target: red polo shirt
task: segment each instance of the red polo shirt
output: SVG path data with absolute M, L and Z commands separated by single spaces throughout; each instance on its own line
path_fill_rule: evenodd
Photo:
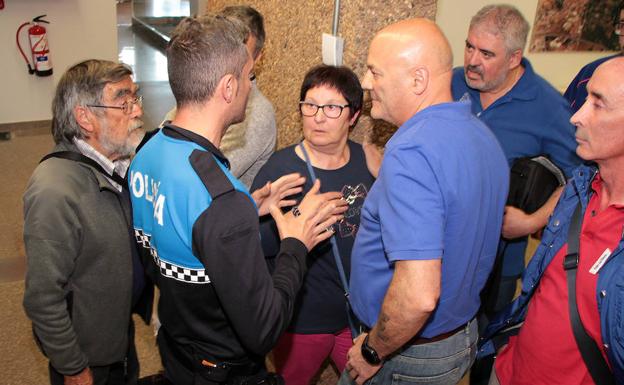
M 525 322 L 517 336 L 511 338 L 507 347 L 500 353 L 495 362 L 496 372 L 501 385 L 538 385 L 543 384 L 588 385 L 594 383 L 580 354 L 574 338 L 569 315 L 566 273 L 563 268 L 563 260 L 567 252 L 567 245 L 564 245 L 555 256 L 544 273 L 529 305 Z M 603 348 L 596 295 L 597 275 L 589 271 L 607 248 L 614 252 L 621 238 L 624 228 L 624 206 L 612 205 L 600 212 L 600 198 L 602 186 L 602 179 L 598 174 L 592 183 L 593 194 L 584 216 L 580 242 L 580 259 L 577 274 L 577 304 L 582 323 L 590 336 L 599 344 L 606 359 L 606 354 Z

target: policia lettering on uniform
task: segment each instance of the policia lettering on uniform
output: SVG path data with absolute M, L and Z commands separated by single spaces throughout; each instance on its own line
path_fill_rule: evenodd
M 153 204 L 154 217 L 160 226 L 163 226 L 163 211 L 166 198 L 164 195 L 157 193 L 161 182 L 155 181 L 147 175 L 144 175 L 139 172 L 131 172 L 130 179 L 130 183 L 132 194 L 137 198 L 143 198 Z
M 245 186 L 229 173 L 226 159 L 208 140 L 190 131 L 169 124 L 152 138 L 136 156 L 131 166 L 130 183 L 132 194 L 135 234 L 149 264 L 148 271 L 160 289 L 159 315 L 162 325 L 158 337 L 159 348 L 167 376 L 178 384 L 231 383 L 235 377 L 249 380 L 264 375 L 263 358 L 289 323 L 296 292 L 299 288 L 306 270 L 306 247 L 297 239 L 287 238 L 282 241 L 278 264 L 272 280 L 267 270 L 259 241 L 259 226 L 257 209 Z

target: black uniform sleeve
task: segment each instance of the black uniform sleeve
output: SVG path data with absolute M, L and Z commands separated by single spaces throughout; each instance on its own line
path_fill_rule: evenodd
M 290 238 L 283 240 L 276 262 L 276 267 L 272 278 L 267 269 L 258 236 L 258 220 L 249 198 L 239 192 L 233 192 L 214 201 L 195 223 L 193 230 L 193 242 L 195 251 L 204 265 L 225 313 L 230 320 L 232 328 L 245 348 L 258 355 L 263 355 L 269 352 L 288 325 L 292 316 L 296 295 L 302 283 L 306 268 L 305 258 L 308 250 L 298 239 Z
M 207 272 L 224 312 L 230 321 L 232 329 L 246 349 L 255 354 L 264 355 L 270 351 L 290 322 L 297 292 L 302 284 L 306 269 L 306 261 L 307 249 L 303 243 L 293 238 L 283 239 L 276 261 L 276 268 L 272 277 L 267 270 L 259 238 L 259 226 L 257 212 L 250 199 L 246 194 L 232 189 L 226 192 L 221 186 L 226 185 L 222 179 L 224 175 L 208 165 L 212 158 L 204 158 L 202 154 L 193 154 L 191 161 L 213 197 L 212 204 L 198 217 L 193 226 L 193 252 L 202 262 Z

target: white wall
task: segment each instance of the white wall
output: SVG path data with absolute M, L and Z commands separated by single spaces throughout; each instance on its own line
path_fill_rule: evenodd
M 82 60 L 90 58 L 117 60 L 116 0 L 5 0 L 5 8 L 0 11 L 0 51 L 2 55 L 0 62 L 0 124 L 27 121 L 45 120 L 51 118 L 51 104 L 55 86 L 63 72 L 70 66 Z M 15 44 L 15 33 L 20 24 L 42 14 L 47 14 L 46 18 L 52 24 L 46 25 L 54 74 L 48 77 L 39 77 L 28 74 L 26 65 Z M 27 55 L 30 50 L 28 42 L 24 38 L 22 46 Z
M 508 3 L 518 8 L 532 27 L 534 22 L 536 13 L 538 0 L 501 0 L 497 1 L 479 0 L 438 0 L 438 7 L 436 20 L 447 36 L 452 46 L 454 57 L 454 66 L 463 66 L 463 52 L 470 19 L 479 9 L 488 4 L 499 3 Z M 531 62 L 535 71 L 546 79 L 556 88 L 563 91 L 582 66 L 598 58 L 612 54 L 612 52 L 594 52 L 530 53 L 527 48 L 525 55 Z M 529 34 L 529 40 L 532 33 L 532 29 Z
M 117 60 L 117 38 L 115 0 L 5 0 L 5 9 L 0 11 L 0 50 L 3 54 L 0 63 L 0 124 L 51 119 L 50 107 L 55 85 L 62 74 L 69 66 L 83 59 L 94 58 Z M 462 65 L 464 43 L 470 18 L 485 4 L 505 1 L 518 7 L 532 26 L 535 16 L 538 0 L 469 0 L 438 0 L 437 21 L 450 40 L 455 58 L 454 65 Z M 48 31 L 54 74 L 44 78 L 28 75 L 25 64 L 15 45 L 15 33 L 19 24 L 41 14 L 48 14 L 47 19 L 53 23 L 48 26 Z M 611 54 L 606 52 L 592 53 L 587 52 L 545 53 L 527 53 L 526 54 L 536 71 L 547 79 L 559 90 L 563 90 L 581 67 L 594 59 Z M 197 0 L 196 7 L 205 8 L 205 1 Z

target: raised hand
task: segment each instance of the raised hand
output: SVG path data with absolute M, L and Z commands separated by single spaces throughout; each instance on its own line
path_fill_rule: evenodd
M 292 174 L 285 175 L 273 182 L 268 182 L 262 187 L 258 189 L 251 194 L 258 208 L 259 216 L 265 215 L 269 213 L 269 209 L 273 204 L 279 208 L 291 206 L 296 204 L 296 200 L 286 199 L 302 191 L 302 187 L 306 178 L 297 173 L 290 173 Z
M 270 212 L 276 223 L 280 235 L 280 239 L 291 237 L 298 239 L 305 245 L 308 251 L 322 241 L 329 238 L 333 233 L 331 226 L 343 217 L 343 213 L 348 209 L 348 204 L 343 200 L 341 192 L 329 192 L 320 194 L 320 182 L 318 179 L 309 191 L 304 197 L 296 211 L 296 215 L 291 211 L 284 215 L 276 204 L 270 207 Z

